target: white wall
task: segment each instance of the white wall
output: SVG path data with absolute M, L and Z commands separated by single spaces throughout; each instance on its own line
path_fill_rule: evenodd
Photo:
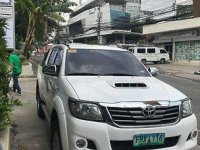
M 97 8 L 92 8 L 92 9 L 85 11 L 78 15 L 74 17 L 69 19 L 68 24 L 69 25 L 70 25 L 76 22 L 82 20 L 80 21 L 84 21 L 85 25 L 84 23 L 84 29 L 88 29 L 89 28 L 97 25 L 97 16 L 98 12 Z M 111 21 L 110 12 L 110 8 L 108 3 L 106 4 L 101 8 L 102 14 L 102 25 L 105 25 L 105 24 L 105 23 L 110 23 Z M 107 26 L 108 25 L 110 24 L 106 24 Z
M 182 20 L 178 21 L 164 22 L 151 25 L 144 26 L 143 29 L 143 34 L 150 34 L 166 32 L 182 30 L 195 28 L 199 28 L 200 26 L 200 17 L 198 18 L 197 18 Z

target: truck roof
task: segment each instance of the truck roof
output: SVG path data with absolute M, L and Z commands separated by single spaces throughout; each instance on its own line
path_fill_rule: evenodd
M 83 49 L 87 49 L 102 50 L 110 50 L 123 51 L 127 51 L 125 50 L 120 48 L 107 46 L 99 45 L 92 45 L 86 44 L 76 43 L 72 43 L 74 44 L 69 44 L 67 45 L 71 48 L 78 49 L 82 50 L 81 49 L 85 50 Z M 68 46 L 66 45 L 60 44 L 63 46 Z

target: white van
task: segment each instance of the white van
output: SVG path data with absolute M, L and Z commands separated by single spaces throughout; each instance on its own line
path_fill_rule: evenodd
M 169 55 L 165 49 L 156 47 L 130 47 L 128 50 L 133 53 L 136 57 L 137 58 L 144 64 L 146 64 L 146 62 L 152 62 L 156 63 L 160 62 L 160 63 L 164 64 L 165 62 L 170 60 Z

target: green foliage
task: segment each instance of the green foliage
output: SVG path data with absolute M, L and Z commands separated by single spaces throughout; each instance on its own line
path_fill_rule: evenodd
M 22 46 L 21 42 L 23 41 L 22 37 L 21 37 L 17 34 L 16 33 L 15 38 L 16 49 L 19 49 L 20 50 Z
M 9 88 L 9 77 L 8 60 L 8 56 L 6 48 L 6 42 L 4 38 L 5 34 L 4 27 L 5 29 L 6 25 L 5 20 L 1 19 L 0 20 L 0 130 L 2 130 L 6 128 L 10 123 L 10 113 L 15 105 L 19 106 L 20 104 L 21 103 L 17 100 L 9 100 L 9 99 L 7 95 Z
M 20 36 L 23 39 L 25 43 L 25 51 L 30 51 L 30 45 L 34 44 L 36 42 L 43 42 L 47 41 L 47 37 L 49 32 L 54 31 L 54 30 L 59 28 L 59 23 L 57 22 L 63 22 L 67 21 L 60 15 L 60 12 L 63 12 L 68 13 L 73 11 L 68 7 L 73 6 L 74 6 L 78 5 L 74 2 L 70 2 L 69 0 L 38 0 L 40 1 L 32 0 L 15 0 L 16 16 L 16 34 Z
M 21 106 L 21 102 L 18 100 L 10 100 L 5 94 L 1 93 L 0 94 L 0 131 L 6 128 L 6 127 L 10 125 L 10 114 L 12 111 L 14 106 Z
M 145 39 L 141 39 L 140 41 L 139 39 L 139 44 L 142 45 L 149 45 L 149 42 Z
M 89 40 L 85 43 L 89 44 L 94 45 L 98 44 L 98 40 L 94 38 L 95 39 Z
M 4 92 L 2 93 L 7 93 L 8 89 L 8 75 L 9 75 L 7 67 L 8 63 L 8 59 L 6 57 L 6 42 L 4 38 L 5 34 L 3 26 L 4 28 L 6 25 L 5 20 L 2 20 L 1 18 L 0 23 L 0 78 L 1 76 L 0 81 L 0 91 Z

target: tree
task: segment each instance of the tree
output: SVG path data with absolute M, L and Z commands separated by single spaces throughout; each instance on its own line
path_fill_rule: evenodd
M 36 0 L 38 1 L 30 0 L 17 0 L 17 4 L 19 9 L 19 11 L 24 12 L 28 14 L 28 18 L 27 29 L 25 39 L 25 47 L 24 51 L 25 55 L 28 52 L 31 45 L 34 41 L 35 38 L 42 40 L 39 38 L 45 39 L 47 39 L 46 38 L 48 34 L 48 26 L 50 29 L 54 29 L 58 27 L 58 23 L 59 21 L 63 22 L 66 20 L 58 14 L 61 12 L 68 13 L 73 11 L 68 7 L 77 5 L 76 4 L 76 3 L 68 1 L 69 0 Z
M 6 128 L 10 123 L 10 113 L 15 105 L 21 105 L 21 103 L 17 100 L 9 100 L 8 96 L 7 95 L 9 88 L 9 74 L 8 63 L 8 59 L 6 47 L 6 42 L 4 38 L 5 34 L 5 32 L 4 30 L 6 26 L 5 20 L 4 19 L 0 19 L 0 131 Z

